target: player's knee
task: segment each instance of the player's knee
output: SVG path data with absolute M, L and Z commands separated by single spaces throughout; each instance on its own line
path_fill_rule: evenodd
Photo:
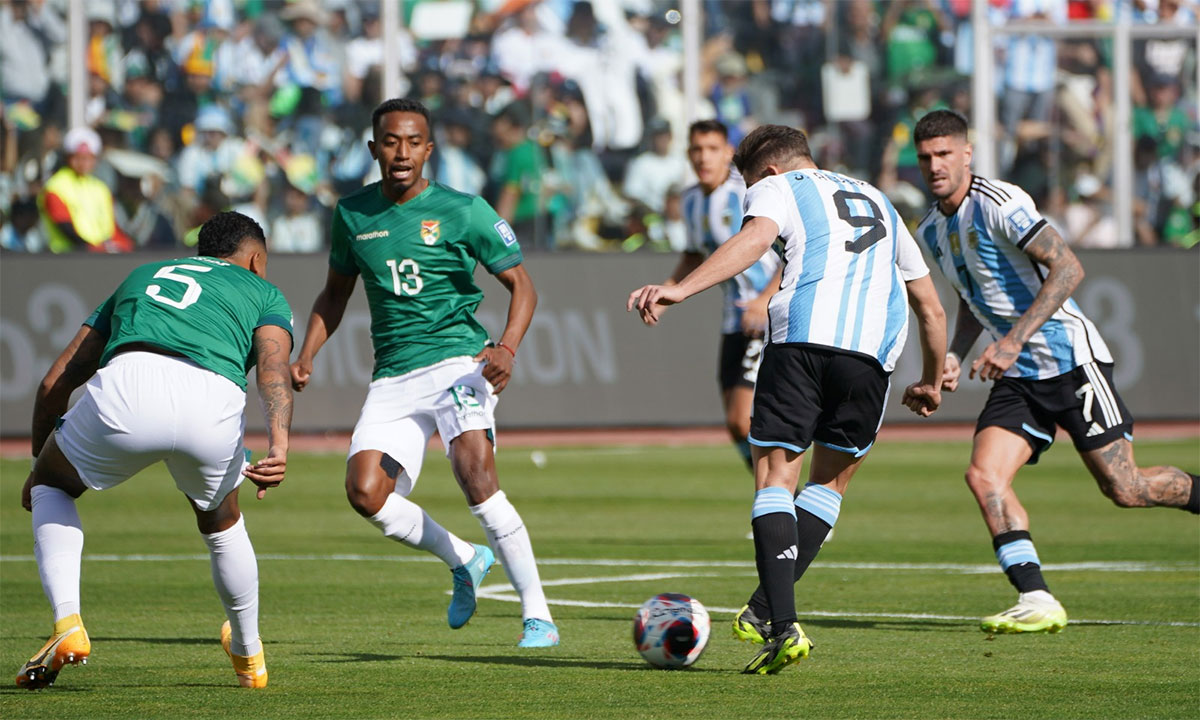
M 987 491 L 993 490 L 1002 485 L 1004 480 L 1002 476 L 998 473 L 985 467 L 973 463 L 967 467 L 964 478 L 969 488 L 977 495 Z
M 356 512 L 365 517 L 371 517 L 377 514 L 382 508 L 386 500 L 386 493 L 382 483 L 376 481 L 372 478 L 348 474 L 346 481 L 346 489 L 347 499 Z
M 1146 502 L 1137 491 L 1137 484 L 1133 478 L 1107 478 L 1099 482 L 1102 492 L 1118 507 L 1124 508 L 1141 507 L 1146 506 Z

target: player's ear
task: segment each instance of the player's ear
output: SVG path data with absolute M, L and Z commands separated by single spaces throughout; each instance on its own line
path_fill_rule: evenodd
M 260 244 L 256 244 L 248 259 L 248 269 L 255 274 L 262 278 L 266 279 L 268 253 L 265 245 Z
M 367 146 L 372 159 L 378 160 L 377 149 L 374 140 L 367 140 Z
M 972 161 L 973 155 L 973 147 L 971 143 L 967 143 L 964 150 L 965 164 L 969 167 Z

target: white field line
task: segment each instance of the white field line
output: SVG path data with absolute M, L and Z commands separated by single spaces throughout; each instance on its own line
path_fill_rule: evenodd
M 540 566 L 637 567 L 642 568 L 731 568 L 754 569 L 753 561 L 730 561 L 569 558 L 542 558 L 537 561 Z M 817 562 L 811 566 L 816 569 L 893 571 L 900 572 L 944 572 L 966 574 L 1001 573 L 997 564 L 937 563 Z M 1043 564 L 1045 571 L 1081 571 L 1131 573 L 1158 572 L 1200 572 L 1200 565 L 1190 562 L 1091 561 L 1087 562 Z M 441 563 L 439 559 L 425 555 L 316 554 L 286 554 L 258 553 L 257 559 L 271 561 L 319 561 L 423 563 Z M 97 562 L 152 562 L 209 561 L 208 554 L 84 554 L 83 560 Z M 0 555 L 0 563 L 22 563 L 35 561 L 34 555 Z
M 537 561 L 542 566 L 564 566 L 666 568 L 734 568 L 746 570 L 746 576 L 753 576 L 754 563 L 746 561 L 692 561 L 552 558 Z M 976 574 L 1000 571 L 996 565 L 940 563 L 816 563 L 813 568 L 909 572 L 946 572 L 964 574 Z M 1082 562 L 1044 565 L 1047 571 L 1085 571 L 1142 573 L 1149 572 L 1198 572 L 1200 568 L 1191 562 L 1159 563 L 1134 562 Z M 437 558 L 424 556 L 341 554 L 264 554 L 256 555 L 260 561 L 280 561 L 441 563 Z M 725 576 L 729 573 L 660 572 L 611 576 L 543 580 L 544 587 Z M 801 615 L 809 617 L 976 621 L 978 617 L 921 613 L 843 612 L 801 609 Z M 84 560 L 100 562 L 155 562 L 208 561 L 208 554 L 140 554 L 118 555 L 93 554 L 84 556 Z M 1200 627 L 1200 623 L 1074 618 L 1072 624 Z M 598 608 L 639 608 L 639 603 L 592 601 L 546 598 L 551 605 Z M 521 602 L 510 584 L 497 584 L 479 588 L 478 597 L 507 602 Z M 26 563 L 35 561 L 34 555 L 0 555 L 0 563 Z M 708 610 L 719 613 L 735 614 L 740 608 L 711 606 Z
M 978 622 L 978 616 L 967 616 L 920 613 L 838 612 L 796 608 L 800 617 L 862 618 L 910 620 L 946 620 Z M 727 573 L 685 573 L 681 572 L 565 579 L 542 581 L 543 587 L 652 580 L 710 577 L 725 577 Z M 1121 625 L 1144 626 L 1200 627 L 1198 622 L 1091 619 L 1072 618 L 1069 623 L 1077 625 Z M 511 584 L 501 584 L 478 588 L 477 593 L 478 598 L 520 603 L 520 598 Z M 585 601 L 547 598 L 547 603 L 552 605 L 595 608 L 619 608 L 638 609 L 642 604 L 601 601 Z M 712 606 L 706 606 L 710 613 L 736 614 L 741 608 Z

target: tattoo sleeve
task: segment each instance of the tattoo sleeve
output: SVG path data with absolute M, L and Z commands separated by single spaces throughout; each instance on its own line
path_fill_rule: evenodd
M 1056 230 L 1047 226 L 1025 247 L 1025 251 L 1035 263 L 1049 269 L 1041 287 L 1030 306 L 1009 331 L 1008 336 L 1022 345 L 1061 307 L 1082 280 L 1084 273 L 1079 261 Z
M 286 330 L 275 326 L 263 326 L 255 331 L 254 344 L 257 360 L 257 372 L 256 381 L 271 446 L 287 447 L 291 421 L 293 401 L 289 365 L 291 342 Z

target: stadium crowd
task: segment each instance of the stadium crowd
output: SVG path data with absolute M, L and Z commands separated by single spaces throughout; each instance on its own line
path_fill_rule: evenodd
M 379 177 L 366 148 L 371 110 L 382 98 L 382 25 L 378 0 L 88 0 L 86 128 L 68 128 L 66 0 L 13 0 L 0 4 L 0 213 L 0 247 L 13 252 L 193 247 L 200 224 L 221 210 L 237 209 L 262 223 L 274 252 L 315 252 L 328 248 L 329 215 L 338 197 Z M 486 197 L 513 226 L 526 249 L 681 251 L 685 243 L 680 194 L 692 179 L 685 160 L 686 127 L 680 12 L 661 0 L 408 0 L 397 42 L 403 95 L 419 99 L 435 112 L 437 150 L 426 174 L 448 186 Z M 914 225 L 930 202 L 920 181 L 912 130 L 917 118 L 938 106 L 970 112 L 973 43 L 970 0 L 704 0 L 700 117 L 718 119 L 730 128 L 732 143 L 763 121 L 805 128 L 818 164 L 875 182 Z M 1071 243 L 1086 247 L 1193 245 L 1200 241 L 1200 144 L 1194 39 L 1145 39 L 1133 43 L 1135 237 L 1119 237 L 1110 201 L 1114 151 L 1111 41 L 1001 35 L 996 39 L 999 177 L 1025 187 Z M 1194 25 L 1200 13 L 1196 0 L 990 0 L 993 23 L 1109 21 L 1125 10 L 1139 23 Z

